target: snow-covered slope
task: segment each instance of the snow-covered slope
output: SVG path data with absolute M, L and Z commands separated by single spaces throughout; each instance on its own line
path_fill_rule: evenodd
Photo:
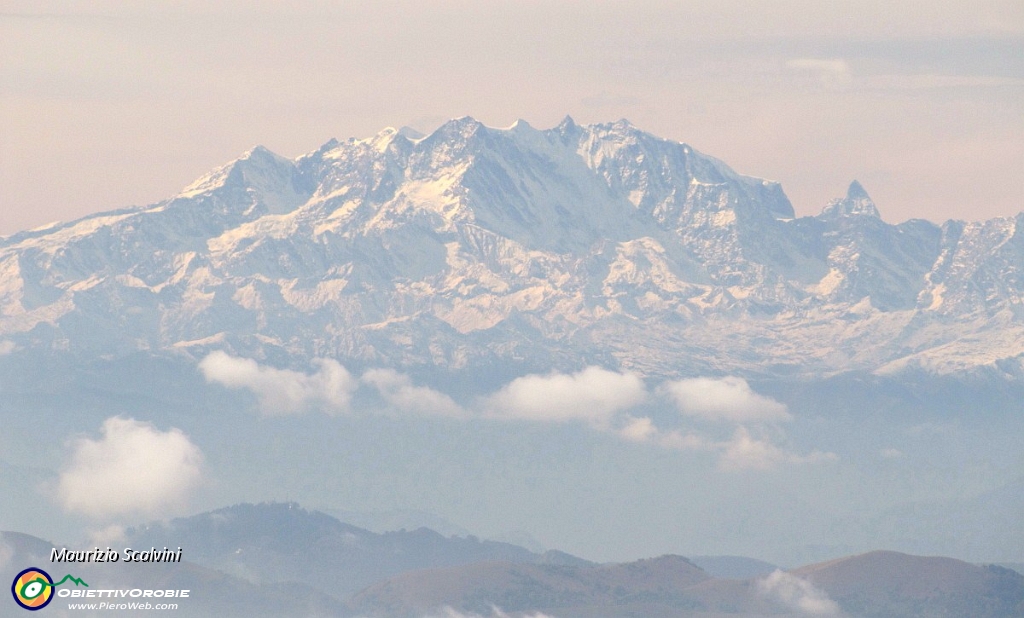
M 249 356 L 298 359 L 327 355 L 357 366 L 435 367 L 446 371 L 501 365 L 530 370 L 564 369 L 594 362 L 658 375 L 721 373 L 824 375 L 853 369 L 890 372 L 919 368 L 948 374 L 986 369 L 1020 376 L 1024 341 L 1024 238 L 1017 232 L 1024 216 L 975 223 L 911 221 L 888 225 L 859 182 L 815 217 L 798 218 L 778 183 L 743 176 L 691 147 L 642 132 L 626 121 L 581 127 L 568 118 L 552 129 L 538 130 L 521 121 L 503 130 L 462 117 L 421 138 L 389 128 L 368 139 L 331 142 L 292 161 L 258 147 L 202 178 L 171 199 L 149 207 L 109 212 L 0 239 L 0 351 L 56 349 L 96 355 L 123 355 L 139 349 L 172 350 L 198 355 L 219 347 Z

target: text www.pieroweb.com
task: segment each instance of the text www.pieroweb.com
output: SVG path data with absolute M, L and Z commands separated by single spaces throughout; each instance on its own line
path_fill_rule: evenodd
M 123 602 L 117 603 L 101 602 L 99 603 L 69 603 L 68 608 L 70 610 L 174 610 L 178 609 L 178 604 L 174 603 L 160 603 L 156 604 L 148 602 Z

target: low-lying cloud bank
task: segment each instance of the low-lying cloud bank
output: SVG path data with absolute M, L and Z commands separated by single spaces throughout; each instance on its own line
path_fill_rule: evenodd
M 783 403 L 757 393 L 740 377 L 682 379 L 650 388 L 639 375 L 592 366 L 574 373 L 553 373 L 519 377 L 490 394 L 463 406 L 441 391 L 414 384 L 409 377 L 391 369 L 370 369 L 357 379 L 335 360 L 318 359 L 312 373 L 278 369 L 216 351 L 206 356 L 198 365 L 207 382 L 253 392 L 263 415 L 295 414 L 318 409 L 331 414 L 350 413 L 352 399 L 358 389 L 368 389 L 383 401 L 387 415 L 434 416 L 461 419 L 482 418 L 501 422 L 580 423 L 599 431 L 614 434 L 625 441 L 681 450 L 715 452 L 722 470 L 767 470 L 783 464 L 812 463 L 837 459 L 834 454 L 815 451 L 806 455 L 793 454 L 771 440 L 785 436 L 778 425 L 794 419 Z M 695 421 L 703 427 L 659 427 L 652 417 L 636 414 L 638 407 L 654 402 L 674 407 L 680 421 Z
M 193 489 L 200 483 L 202 476 L 203 453 L 178 428 L 162 431 L 148 423 L 113 416 L 104 421 L 99 439 L 79 438 L 70 445 L 71 456 L 57 480 L 56 495 L 61 505 L 68 511 L 81 513 L 92 518 L 101 519 L 123 515 L 146 515 L 163 514 L 181 507 Z

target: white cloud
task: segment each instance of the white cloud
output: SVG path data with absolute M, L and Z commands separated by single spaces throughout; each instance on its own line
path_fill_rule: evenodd
M 779 463 L 789 460 L 792 456 L 770 442 L 753 438 L 745 427 L 739 427 L 730 441 L 723 443 L 720 464 L 723 469 L 734 470 L 741 470 L 745 469 L 762 470 L 773 468 Z
M 14 342 L 7 340 L 0 340 L 0 356 L 6 355 L 14 351 L 18 347 Z
M 901 450 L 894 448 L 887 448 L 881 450 L 879 454 L 884 459 L 902 459 L 905 455 Z
M 393 408 L 399 411 L 432 416 L 466 417 L 469 413 L 448 396 L 429 387 L 415 386 L 407 376 L 390 369 L 370 369 L 361 376 L 362 382 L 372 386 L 378 390 L 384 400 Z
M 208 381 L 256 393 L 265 414 L 297 413 L 320 403 L 325 409 L 347 410 L 352 394 L 362 385 L 376 390 L 386 405 L 382 413 L 463 418 L 487 418 L 498 421 L 583 422 L 597 430 L 607 432 L 629 442 L 679 450 L 717 453 L 721 470 L 767 470 L 782 465 L 834 460 L 836 455 L 815 451 L 805 456 L 791 453 L 762 438 L 755 438 L 745 424 L 792 420 L 784 404 L 754 392 L 744 379 L 738 377 L 685 379 L 666 383 L 658 390 L 669 395 L 684 415 L 736 425 L 735 433 L 727 440 L 717 440 L 692 430 L 659 428 L 651 417 L 629 415 L 629 410 L 647 401 L 651 393 L 639 376 L 591 366 L 572 374 L 527 375 L 516 379 L 466 408 L 438 390 L 414 384 L 408 376 L 392 369 L 369 369 L 357 380 L 335 360 L 318 360 L 319 369 L 311 375 L 266 367 L 250 359 L 234 358 L 223 352 L 210 353 L 199 365 Z
M 757 582 L 758 590 L 762 595 L 779 601 L 790 608 L 810 616 L 840 616 L 840 609 L 837 603 L 828 597 L 826 593 L 808 581 L 780 570 L 776 570 L 765 578 Z
M 773 444 L 766 439 L 760 439 L 753 437 L 747 427 L 739 426 L 731 439 L 718 445 L 721 452 L 719 462 L 720 469 L 729 470 L 766 470 L 774 468 L 781 464 L 793 464 L 812 463 L 837 460 L 837 456 L 833 453 L 814 451 L 807 455 L 798 455 L 787 451 Z
M 717 378 L 696 378 L 679 380 L 666 383 L 663 388 L 673 399 L 681 413 L 713 421 L 725 421 L 738 423 L 751 422 L 766 422 L 789 421 L 792 417 L 784 404 L 754 392 L 743 378 L 731 377 Z
M 319 407 L 326 411 L 347 411 L 352 394 L 358 387 L 358 381 L 339 363 L 331 359 L 318 359 L 314 361 L 318 369 L 311 374 L 259 365 L 255 360 L 233 357 L 222 351 L 215 351 L 206 356 L 200 363 L 199 367 L 208 383 L 218 383 L 229 388 L 250 390 L 257 396 L 261 411 L 267 415 L 279 415 L 299 413 L 309 408 Z
M 656 428 L 648 417 L 634 418 L 630 417 L 625 425 L 615 433 L 629 441 L 655 444 L 664 448 L 688 451 L 697 451 L 718 453 L 718 467 L 726 471 L 759 470 L 771 470 L 783 464 L 797 464 L 830 461 L 837 459 L 835 454 L 815 451 L 808 455 L 797 455 L 777 446 L 767 439 L 754 437 L 746 427 L 738 426 L 730 440 L 716 441 L 698 433 L 685 433 L 679 430 L 664 431 Z
M 622 438 L 632 442 L 653 444 L 666 448 L 679 450 L 712 451 L 716 449 L 716 444 L 707 438 L 694 433 L 684 433 L 678 430 L 666 431 L 658 428 L 649 417 L 627 417 L 624 425 L 614 431 Z
M 556 422 L 582 420 L 599 427 L 607 427 L 613 416 L 643 402 L 647 396 L 646 386 L 639 377 L 630 373 L 619 373 L 592 366 L 573 374 L 554 373 L 546 375 L 531 375 L 518 378 L 484 400 L 484 406 L 491 416 L 498 418 Z
M 72 443 L 72 456 L 58 479 L 57 496 L 65 509 L 97 518 L 127 514 L 165 514 L 168 508 L 180 506 L 200 481 L 203 455 L 184 433 L 174 428 L 164 432 L 147 423 L 116 417 L 105 420 L 101 429 L 102 436 L 97 440 L 82 438 Z

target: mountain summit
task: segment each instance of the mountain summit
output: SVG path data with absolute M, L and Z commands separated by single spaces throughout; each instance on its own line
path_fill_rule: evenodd
M 874 203 L 864 188 L 858 181 L 854 180 L 850 185 L 845 198 L 831 201 L 824 209 L 822 214 L 826 216 L 843 216 L 864 215 L 880 219 L 880 215 Z
M 0 239 L 0 345 L 9 350 L 55 349 L 90 355 L 124 355 L 140 350 L 172 350 L 198 356 L 221 347 L 243 355 L 285 358 L 333 357 L 358 365 L 418 366 L 452 371 L 498 365 L 543 371 L 592 363 L 656 374 L 742 372 L 826 375 L 841 370 L 899 371 L 913 366 L 941 372 L 988 370 L 1018 374 L 1024 346 L 1024 238 L 1018 232 L 1021 216 L 978 223 L 910 221 L 890 226 L 857 181 L 818 216 L 797 218 L 779 183 L 742 175 L 688 145 L 646 134 L 626 121 L 582 126 L 567 118 L 553 129 L 539 130 L 522 121 L 498 130 L 467 117 L 449 121 L 428 136 L 388 128 L 369 138 L 334 140 L 292 161 L 259 147 L 196 181 L 175 197 L 147 207 L 104 213 Z

